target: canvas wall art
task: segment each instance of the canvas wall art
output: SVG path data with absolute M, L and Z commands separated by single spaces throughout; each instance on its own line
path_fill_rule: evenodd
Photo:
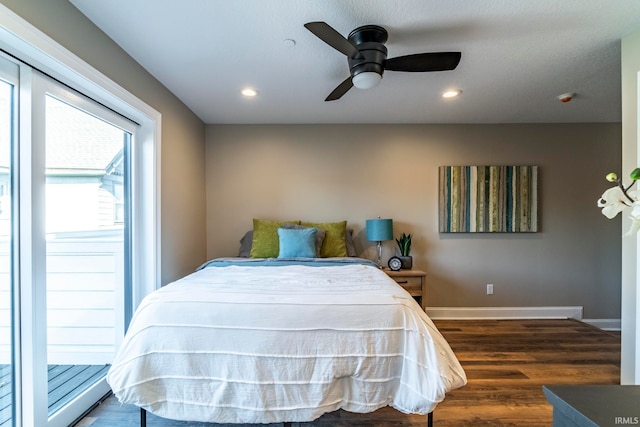
M 439 231 L 445 233 L 470 232 L 538 232 L 538 166 L 440 166 L 439 171 Z

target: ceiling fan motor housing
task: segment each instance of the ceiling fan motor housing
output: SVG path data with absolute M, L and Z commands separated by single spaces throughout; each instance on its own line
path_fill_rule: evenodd
M 387 49 L 384 45 L 388 37 L 387 31 L 382 27 L 375 25 L 367 25 L 355 29 L 348 35 L 348 40 L 356 46 L 361 56 L 358 58 L 348 58 L 348 62 L 352 78 L 363 72 L 374 72 L 382 76 L 384 71 L 384 65 L 387 55 Z
M 324 101 L 334 101 L 339 99 L 352 88 L 367 89 L 374 87 L 381 81 L 384 70 L 411 72 L 423 72 L 452 70 L 456 68 L 461 58 L 461 52 L 428 52 L 401 56 L 388 59 L 385 44 L 389 35 L 383 27 L 376 25 L 369 25 L 361 26 L 352 31 L 346 39 L 336 30 L 323 21 L 308 22 L 304 26 L 321 40 L 347 57 L 350 75 L 329 94 Z

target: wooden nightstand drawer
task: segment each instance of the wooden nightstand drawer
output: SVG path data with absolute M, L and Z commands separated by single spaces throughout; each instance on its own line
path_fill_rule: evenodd
M 397 276 L 392 278 L 413 296 L 422 296 L 422 277 L 417 277 Z
M 426 273 L 419 270 L 398 270 L 400 271 L 385 270 L 385 273 L 388 275 L 407 291 L 412 296 L 418 299 L 422 308 L 424 309 L 426 304 L 426 283 L 425 279 Z

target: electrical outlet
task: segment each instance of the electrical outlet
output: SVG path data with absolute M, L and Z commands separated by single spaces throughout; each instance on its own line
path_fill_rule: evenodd
M 494 291 L 494 285 L 492 284 L 488 284 L 487 283 L 486 288 L 487 295 L 493 295 Z

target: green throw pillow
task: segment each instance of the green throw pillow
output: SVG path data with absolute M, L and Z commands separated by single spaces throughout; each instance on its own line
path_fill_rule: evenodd
M 325 231 L 325 237 L 320 254 L 321 257 L 348 257 L 345 239 L 346 227 L 347 221 L 339 221 L 341 222 L 329 223 L 317 223 L 301 222 L 300 224 L 307 227 L 311 227 L 321 229 Z
M 279 239 L 277 229 L 281 227 L 285 224 L 300 224 L 300 220 L 294 221 L 274 221 L 257 219 L 253 218 L 253 237 L 250 255 L 251 258 L 277 258 L 279 253 Z

